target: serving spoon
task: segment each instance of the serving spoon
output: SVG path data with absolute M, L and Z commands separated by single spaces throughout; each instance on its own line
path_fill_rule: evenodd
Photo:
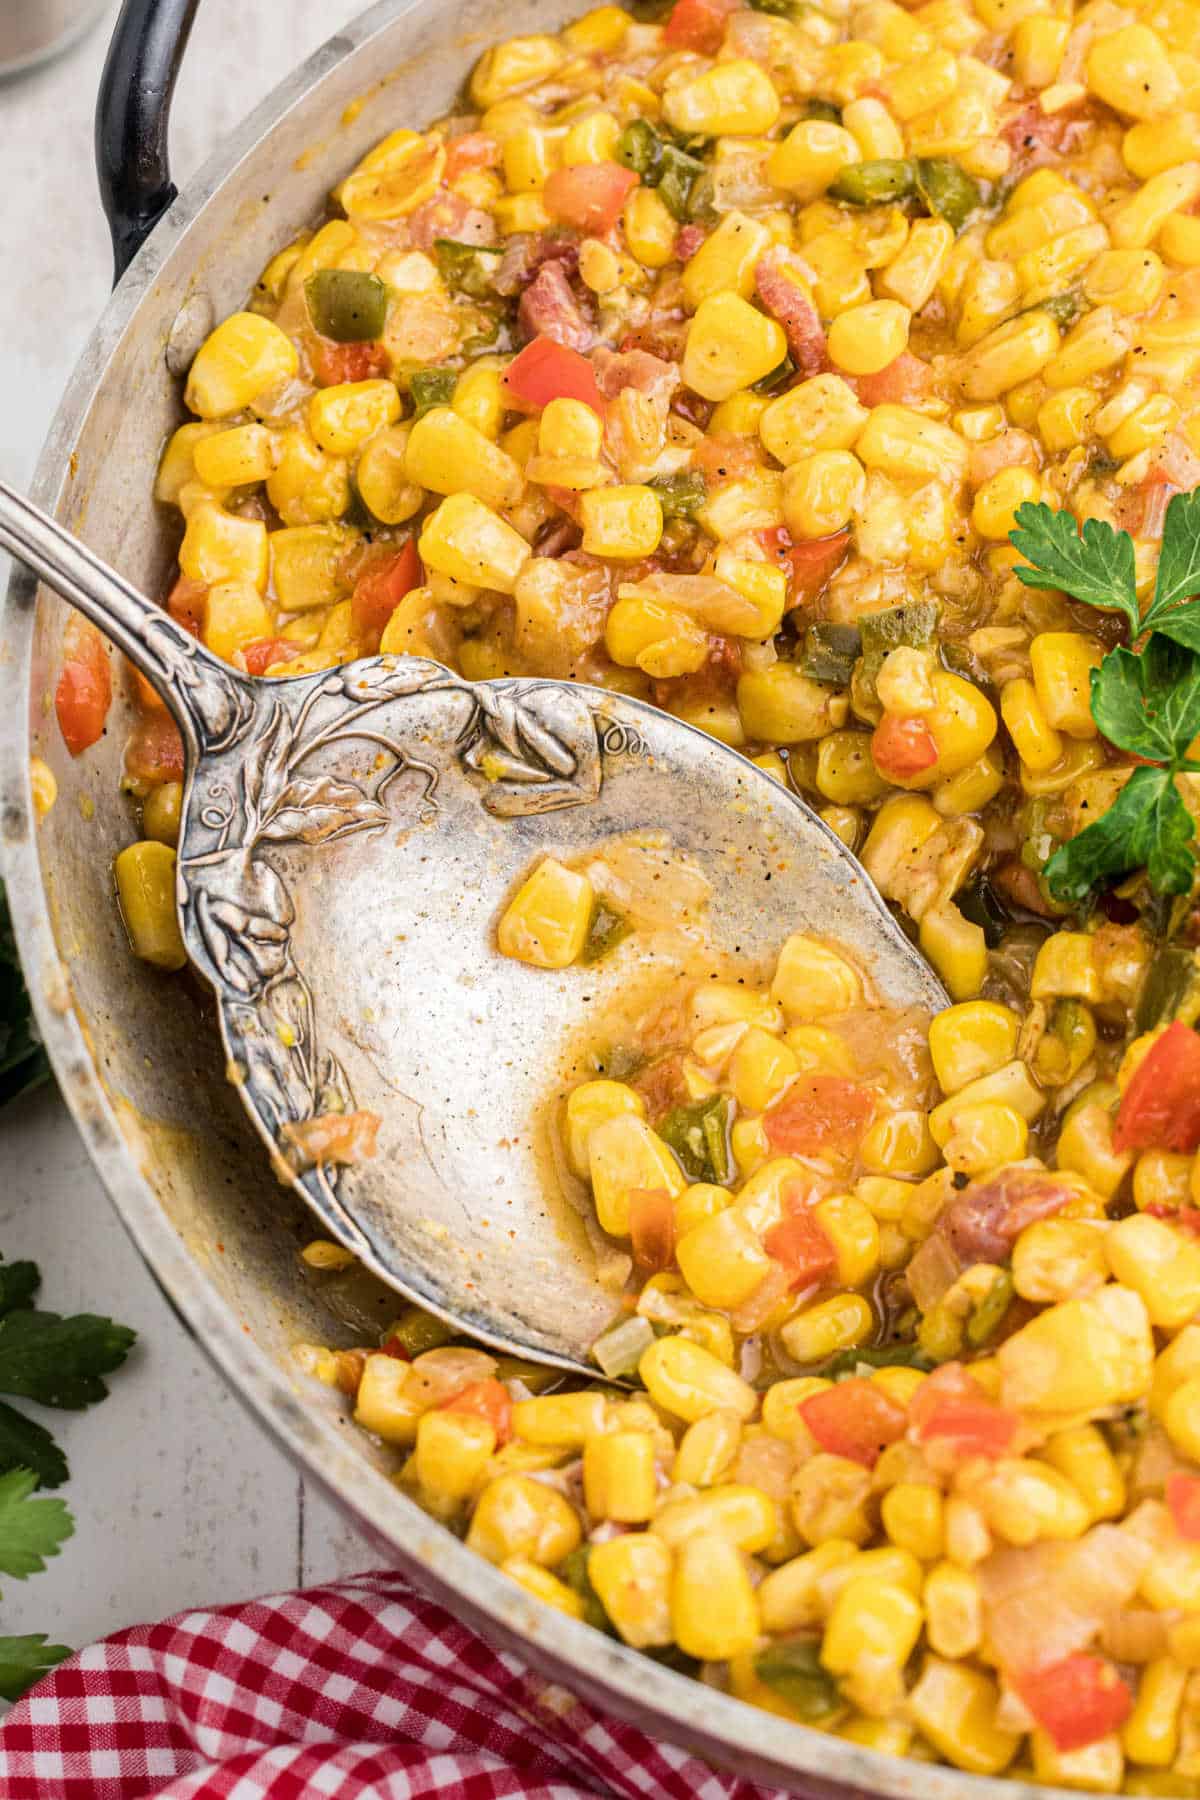
M 0 544 L 103 631 L 152 685 L 180 728 L 186 759 L 176 869 L 178 918 L 188 959 L 214 990 L 230 1075 L 279 1176 L 295 1185 L 328 1233 L 401 1294 L 492 1347 L 594 1375 L 588 1350 L 617 1310 L 579 1216 L 557 1199 L 540 1128 L 567 1048 L 621 991 L 625 954 L 551 973 L 502 957 L 493 930 L 507 896 L 541 856 L 580 857 L 632 832 L 656 834 L 707 878 L 706 936 L 716 951 L 766 959 L 793 930 L 812 930 L 844 944 L 886 1005 L 938 1011 L 949 1001 L 851 852 L 799 797 L 735 750 L 651 705 L 595 687 L 538 678 L 473 682 L 422 656 L 378 656 L 297 678 L 253 679 L 231 669 L 42 510 L 0 482 Z M 332 1115 L 378 1115 L 377 1153 L 347 1165 L 304 1157 Z

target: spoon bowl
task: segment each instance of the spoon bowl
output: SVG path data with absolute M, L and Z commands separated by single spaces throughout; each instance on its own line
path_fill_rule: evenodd
M 252 679 L 227 666 L 46 515 L 0 483 L 0 542 L 104 631 L 156 688 L 180 727 L 187 755 L 175 887 L 184 948 L 214 993 L 231 1077 L 280 1177 L 298 1188 L 328 1233 L 404 1296 L 495 1348 L 594 1375 L 589 1348 L 617 1310 L 580 1216 L 557 1191 L 544 1124 L 568 1063 L 629 975 L 623 949 L 600 964 L 549 972 L 509 960 L 495 948 L 495 923 L 510 891 L 545 854 L 574 860 L 633 833 L 683 859 L 708 883 L 702 938 L 712 955 L 765 960 L 797 929 L 833 938 L 850 953 L 884 1005 L 937 1012 L 948 998 L 849 850 L 798 796 L 734 750 L 655 707 L 595 687 L 531 678 L 472 683 L 425 658 L 386 655 L 291 679 Z M 660 984 L 682 981 L 678 942 L 667 933 L 647 957 Z M 356 1118 L 376 1153 L 339 1160 Z

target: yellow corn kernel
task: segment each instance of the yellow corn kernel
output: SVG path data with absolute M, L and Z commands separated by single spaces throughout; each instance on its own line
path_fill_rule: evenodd
M 385 426 L 395 423 L 400 414 L 400 398 L 394 384 L 384 378 L 338 384 L 320 390 L 311 397 L 308 409 L 308 425 L 314 439 L 321 449 L 336 455 L 351 455 Z
M 1044 379 L 1051 388 L 1060 389 L 1073 387 L 1111 368 L 1125 357 L 1128 346 L 1128 332 L 1111 307 L 1097 307 L 1084 314 L 1063 340 L 1058 355 L 1044 372 Z
M 780 950 L 770 990 L 772 1000 L 783 1007 L 790 1018 L 802 1021 L 819 1021 L 861 1003 L 863 996 L 862 979 L 852 964 L 818 940 L 804 933 L 792 933 Z
M 1026 1153 L 1028 1146 L 1028 1127 L 1024 1118 L 1010 1107 L 991 1103 L 960 1108 L 953 1115 L 953 1128 L 943 1148 L 946 1164 L 958 1172 L 974 1177 L 1011 1162 L 1019 1161 Z
M 1037 414 L 1037 431 L 1047 449 L 1052 452 L 1066 451 L 1084 443 L 1091 434 L 1091 422 L 1097 407 L 1096 396 L 1087 388 L 1071 387 L 1052 394 L 1040 405 Z
M 606 487 L 585 492 L 580 503 L 584 528 L 583 547 L 588 554 L 625 560 L 635 560 L 651 554 L 657 547 L 663 532 L 662 502 L 652 488 L 640 485 Z
M 213 584 L 205 599 L 203 640 L 207 647 L 224 660 L 231 660 L 235 652 L 254 640 L 272 636 L 274 627 L 272 617 L 256 587 L 244 581 L 229 581 Z
M 1072 1540 L 1083 1534 L 1090 1521 L 1089 1509 L 1071 1482 L 1056 1469 L 1016 1457 L 998 1458 L 990 1468 L 971 1477 L 967 1490 L 969 1498 L 978 1506 L 991 1530 L 1010 1544 L 1021 1546 L 1044 1540 Z
M 412 425 L 404 463 L 409 481 L 443 496 L 462 492 L 474 496 L 485 505 L 498 510 L 517 505 L 523 495 L 524 478 L 514 459 L 450 407 L 432 408 Z
M 820 1377 L 802 1377 L 773 1382 L 763 1395 L 762 1423 L 765 1430 L 771 1435 L 800 1446 L 811 1448 L 814 1442 L 799 1410 L 803 1402 L 814 1394 L 825 1390 L 832 1384 Z
M 1043 712 L 1051 726 L 1076 739 L 1089 739 L 1097 736 L 1098 728 L 1091 714 L 1090 695 L 1090 675 L 1103 658 L 1103 647 L 1095 640 L 1077 632 L 1044 632 L 1034 637 L 1030 647 L 1034 683 Z
M 871 1305 L 861 1295 L 851 1293 L 838 1295 L 816 1303 L 786 1322 L 781 1329 L 781 1336 L 789 1355 L 800 1364 L 818 1364 L 840 1350 L 863 1344 L 874 1334 L 875 1322 Z
M 745 300 L 752 299 L 755 288 L 755 268 L 760 258 L 773 242 L 771 233 L 761 222 L 735 210 L 725 214 L 716 228 L 686 264 L 682 278 L 684 300 L 689 310 L 694 311 L 709 297 L 724 292 L 736 292 Z
M 988 748 L 984 755 L 959 772 L 936 784 L 932 792 L 933 804 L 938 814 L 948 819 L 982 810 L 1004 785 L 1004 768 L 993 746 Z
M 762 415 L 770 403 L 766 396 L 743 391 L 722 402 L 714 409 L 710 422 L 710 432 L 715 436 L 726 435 L 752 437 L 757 434 Z
M 459 653 L 461 639 L 458 627 L 448 615 L 447 609 L 438 603 L 430 587 L 424 586 L 410 591 L 394 610 L 382 634 L 379 647 L 382 654 L 393 655 L 407 654 L 425 656 L 447 663 L 454 662 Z M 289 675 L 300 672 L 300 659 L 296 659 L 286 667 Z
M 699 670 L 708 659 L 709 641 L 707 632 L 678 610 L 646 598 L 619 599 L 608 615 L 605 627 L 605 645 L 614 662 L 624 667 L 639 668 L 656 678 L 666 678 Z
M 849 374 L 859 376 L 877 373 L 897 358 L 907 347 L 910 316 L 908 308 L 895 299 L 879 299 L 845 310 L 831 323 L 827 336 L 829 355 L 835 366 Z
M 1023 763 L 1027 768 L 1040 772 L 1050 769 L 1058 762 L 1063 753 L 1063 741 L 1059 734 L 1050 724 L 1041 706 L 1034 683 L 1024 678 L 1017 678 L 1006 683 L 1001 693 L 1001 715 Z
M 1012 1010 L 995 1002 L 973 1001 L 946 1009 L 935 1017 L 929 1028 L 929 1048 L 938 1082 L 945 1094 L 955 1093 L 981 1077 L 992 1073 L 1012 1060 L 1015 1054 L 1021 1022 Z
M 1089 1221 L 1058 1218 L 1038 1221 L 1026 1227 L 1018 1236 L 1011 1255 L 1015 1290 L 1022 1298 L 1048 1305 L 1102 1286 L 1108 1273 L 1103 1237 Z
M 1113 1117 L 1107 1104 L 1092 1097 L 1090 1092 L 1080 1096 L 1064 1116 L 1055 1153 L 1055 1167 L 1076 1171 L 1083 1176 L 1092 1190 L 1107 1199 L 1115 1193 L 1133 1161 L 1132 1153 L 1115 1151 L 1112 1141 Z
M 542 1566 L 554 1566 L 579 1545 L 583 1533 L 577 1513 L 561 1493 L 525 1474 L 509 1473 L 486 1485 L 475 1508 L 466 1540 L 469 1546 L 493 1563 L 501 1563 L 516 1556 Z
M 943 1501 L 939 1488 L 919 1483 L 901 1481 L 887 1491 L 881 1500 L 881 1515 L 884 1529 L 891 1542 L 922 1561 L 934 1561 L 943 1554 L 944 1542 Z
M 541 455 L 551 458 L 595 459 L 600 455 L 603 438 L 603 426 L 594 409 L 580 401 L 568 398 L 554 398 L 546 405 L 538 423 L 538 449 Z
M 785 467 L 819 451 L 849 450 L 859 437 L 870 416 L 846 382 L 834 373 L 813 376 L 770 403 L 761 414 L 759 434 L 765 450 Z
M 939 827 L 938 815 L 928 801 L 914 796 L 898 796 L 885 802 L 877 814 L 861 853 L 864 866 L 878 887 L 887 895 L 897 874 L 905 868 Z
M 968 453 L 966 444 L 953 430 L 902 405 L 884 403 L 873 408 L 855 446 L 858 457 L 868 469 L 876 469 L 898 480 L 910 483 L 921 478 L 955 486 L 966 473 Z
M 517 129 L 505 138 L 503 145 L 503 163 L 505 183 L 510 194 L 539 193 L 549 176 L 559 164 L 560 141 L 554 134 L 537 126 L 530 125 Z
M 1039 89 L 1047 88 L 1055 81 L 1067 43 L 1070 27 L 1065 20 L 1057 20 L 1044 15 L 1033 14 L 1020 20 L 1013 31 L 1013 67 L 1017 80 L 1025 87 Z
M 884 103 L 879 98 L 864 97 L 853 100 L 843 108 L 842 124 L 854 136 L 861 160 L 900 159 L 906 154 L 903 135 Z
M 400 523 L 414 516 L 424 502 L 424 491 L 407 473 L 407 455 L 410 433 L 407 426 L 390 426 L 376 433 L 364 447 L 355 472 L 355 482 L 360 496 L 373 517 L 386 524 Z M 311 520 L 287 519 L 287 523 L 303 523 Z
M 766 134 L 775 124 L 781 111 L 779 95 L 764 68 L 746 58 L 716 63 L 700 75 L 666 87 L 663 97 L 663 117 L 675 131 L 713 136 Z
M 304 428 L 290 428 L 279 435 L 276 466 L 267 479 L 267 495 L 286 526 L 308 525 L 340 518 L 349 508 L 351 496 L 347 461 L 322 453 Z M 386 492 L 380 479 L 368 470 L 368 459 L 376 443 L 381 443 L 389 434 L 381 433 L 360 459 L 357 475 L 363 500 L 380 521 L 393 524 L 413 515 L 424 497 L 404 484 L 402 453 L 399 462 L 400 487 L 404 489 L 411 503 L 394 511 L 376 511 L 375 500 L 386 503 L 387 493 L 396 493 L 398 484 L 391 482 Z M 368 492 L 363 489 L 364 470 Z
M 862 1579 L 849 1581 L 838 1595 L 827 1623 L 821 1649 L 821 1663 L 836 1676 L 851 1677 L 877 1673 L 881 1667 L 900 1670 L 915 1647 L 925 1621 L 922 1606 L 907 1589 L 885 1581 Z
M 553 37 L 538 34 L 513 37 L 486 52 L 472 74 L 470 86 L 471 99 L 481 111 L 492 107 L 509 95 L 547 79 L 565 61 L 565 53 L 561 44 Z
M 404 1392 L 411 1365 L 385 1354 L 367 1355 L 355 1400 L 354 1422 L 388 1443 L 407 1447 L 415 1444 L 419 1422 L 428 1404 Z
M 679 230 L 678 224 L 655 189 L 640 186 L 631 193 L 623 214 L 623 225 L 627 244 L 631 253 L 644 268 L 655 270 L 664 267 L 675 259 L 675 246 Z
M 1119 248 L 1143 249 L 1153 243 L 1168 217 L 1177 212 L 1186 212 L 1200 194 L 1200 162 L 1192 162 L 1164 170 L 1146 180 L 1133 196 L 1116 207 L 1109 216 L 1108 222 L 1113 245 Z
M 854 1059 L 845 1040 L 834 1032 L 815 1025 L 801 1025 L 790 1028 L 786 1034 L 786 1040 L 804 1070 L 817 1070 L 851 1076 L 855 1073 Z
M 266 589 L 269 561 L 267 527 L 259 520 L 236 517 L 211 502 L 204 502 L 190 513 L 179 555 L 180 570 L 189 578 L 209 586 L 228 581 L 245 581 L 261 592 Z
M 185 966 L 187 959 L 178 922 L 175 887 L 176 851 L 164 842 L 148 839 L 127 846 L 115 857 L 113 866 L 122 916 L 135 955 L 163 969 L 174 971 Z
M 953 229 L 942 219 L 918 219 L 912 224 L 905 243 L 876 278 L 876 287 L 881 296 L 900 302 L 911 314 L 920 311 L 934 294 L 954 243 Z
M 758 1589 L 763 1629 L 774 1634 L 794 1632 L 822 1624 L 825 1610 L 821 1592 L 822 1579 L 835 1569 L 853 1566 L 859 1554 L 854 1543 L 849 1540 L 830 1538 L 814 1549 L 793 1558 L 767 1576 Z
M 426 1496 L 453 1504 L 464 1502 L 474 1493 L 496 1446 L 496 1431 L 487 1419 L 462 1412 L 432 1410 L 423 1414 L 417 1424 L 415 1463 L 417 1479 Z
M 585 875 L 573 871 L 548 856 L 522 885 L 506 909 L 497 927 L 497 941 L 501 954 L 540 968 L 565 968 L 578 959 L 587 936 L 594 900 L 593 888 Z
M 827 686 L 805 677 L 794 664 L 781 662 L 761 670 L 749 670 L 738 679 L 737 704 L 746 735 L 758 741 L 780 745 L 792 745 L 822 738 L 833 727 L 843 724 L 849 707 L 844 696 L 837 695 Z
M 1000 1773 L 1013 1761 L 1021 1742 L 1020 1734 L 1002 1730 L 994 1722 L 1000 1693 L 995 1682 L 985 1673 L 960 1662 L 948 1661 L 932 1654 L 925 1659 L 920 1678 L 908 1696 L 908 1708 L 919 1731 L 953 1766 L 973 1774 L 995 1775 Z
M 866 495 L 865 474 L 857 457 L 845 450 L 823 450 L 795 461 L 785 471 L 782 488 L 784 521 L 795 538 L 802 539 L 821 538 L 841 530 L 862 507 Z
M 1035 309 L 996 327 L 969 351 L 963 362 L 962 382 L 963 392 L 969 400 L 990 400 L 998 397 L 1041 373 L 1054 358 L 1060 343 L 1059 327 L 1048 312 Z
M 1114 1224 L 1104 1240 L 1114 1279 L 1141 1295 L 1152 1324 L 1164 1330 L 1177 1330 L 1191 1319 L 1200 1307 L 1200 1246 L 1168 1223 L 1145 1213 L 1136 1213 Z
M 583 1452 L 584 1495 L 588 1513 L 594 1519 L 608 1519 L 627 1524 L 645 1523 L 653 1517 L 657 1499 L 654 1437 L 647 1431 L 619 1431 L 589 1438 Z
M 755 1291 L 772 1265 L 756 1235 L 741 1214 L 734 1210 L 725 1210 L 690 1230 L 677 1244 L 676 1253 L 680 1269 L 691 1290 L 703 1304 L 721 1309 L 737 1307 Z M 777 1048 L 776 1040 L 767 1039 Z
M 847 809 L 868 804 L 879 799 L 887 790 L 887 785 L 878 775 L 871 757 L 869 734 L 861 731 L 845 730 L 832 732 L 821 740 L 818 751 L 815 784 L 822 796 L 831 802 L 833 808 Z M 857 838 L 858 817 L 856 813 L 850 815 Z
M 833 1540 L 848 1541 L 857 1546 L 866 1543 L 872 1534 L 873 1525 L 869 1510 L 871 1483 L 870 1472 L 851 1460 L 819 1451 L 803 1463 L 793 1479 L 791 1508 L 793 1521 L 802 1539 L 815 1549 Z
M 787 342 L 781 326 L 754 308 L 734 292 L 714 294 L 702 302 L 690 324 L 681 371 L 685 384 L 707 400 L 721 401 L 761 379 L 781 364 L 787 352 Z
M 714 1487 L 708 1494 L 668 1501 L 656 1514 L 649 1529 L 677 1550 L 687 1539 L 698 1537 L 721 1537 L 747 1554 L 757 1554 L 767 1549 L 775 1538 L 779 1528 L 778 1508 L 774 1500 L 758 1488 L 736 1482 Z
M 891 110 L 903 121 L 908 122 L 940 105 L 954 94 L 958 86 L 959 74 L 957 59 L 947 50 L 937 49 L 904 64 L 887 79 L 888 97 Z
M 724 1537 L 700 1535 L 686 1539 L 676 1551 L 670 1581 L 670 1610 L 673 1639 L 685 1653 L 703 1660 L 723 1660 L 743 1654 L 755 1645 L 760 1631 L 759 1608 L 742 1553 Z
M 727 1189 L 713 1184 L 699 1183 L 690 1186 L 675 1200 L 674 1211 L 676 1236 L 678 1240 L 732 1204 L 733 1194 Z
M 1085 64 L 1088 88 L 1116 111 L 1139 121 L 1167 112 L 1178 98 L 1180 85 L 1165 44 L 1155 31 L 1140 23 L 1099 34 L 1093 42 Z
M 736 555 L 728 545 L 722 545 L 714 561 L 713 574 L 748 602 L 755 611 L 755 618 L 741 617 L 742 609 L 737 609 L 736 624 L 738 628 L 733 634 L 757 640 L 769 638 L 778 630 L 787 602 L 787 579 L 782 569 L 770 563 Z M 736 621 L 732 612 L 727 621 L 714 612 L 707 617 L 715 629 L 732 629 Z
M 1087 933 L 1060 931 L 1045 939 L 1038 952 L 1031 982 L 1031 997 L 1035 1000 L 1069 997 L 1095 1004 L 1100 1001 L 1102 993 L 1099 973 L 1093 955 L 1093 939 Z
M 538 1396 L 518 1403 L 513 1408 L 513 1432 L 520 1439 L 539 1446 L 578 1449 L 592 1436 L 603 1431 L 606 1405 L 603 1394 L 596 1391 Z
M 531 554 L 525 539 L 494 512 L 470 494 L 458 493 L 448 496 L 424 522 L 418 546 L 422 561 L 428 568 L 477 588 L 490 588 L 505 594 L 513 594 L 521 570 Z
M 1143 1302 L 1137 1294 L 1115 1285 L 1081 1298 L 1063 1302 L 1041 1313 L 1002 1344 L 996 1356 L 1001 1370 L 1001 1399 L 1006 1406 L 1045 1412 L 1097 1411 L 1102 1407 L 1141 1397 L 1149 1389 L 1154 1351 L 1150 1327 Z
M 589 1173 L 597 1215 L 602 1228 L 615 1236 L 628 1236 L 630 1197 L 632 1189 L 665 1187 L 674 1198 L 686 1185 L 678 1165 L 665 1143 L 655 1134 L 643 1119 L 627 1112 L 593 1127 L 588 1141 Z
M 329 605 L 341 597 L 349 585 L 345 568 L 347 555 L 357 541 L 357 534 L 341 526 L 332 524 L 284 528 L 270 534 L 271 569 L 274 588 L 280 604 L 286 611 L 301 611 Z
M 584 1617 L 586 1608 L 582 1597 L 547 1569 L 522 1557 L 509 1557 L 501 1565 L 502 1571 L 533 1597 L 570 1617 L 580 1619 Z
M 585 114 L 568 128 L 562 140 L 561 151 L 561 165 L 568 168 L 583 164 L 600 164 L 613 161 L 621 126 L 615 115 L 604 109 L 598 108 Z
M 467 367 L 458 378 L 451 404 L 454 412 L 483 436 L 493 441 L 499 438 L 506 410 L 506 402 L 501 383 L 501 372 L 498 366 L 482 360 Z
M 672 1641 L 670 1587 L 673 1558 L 671 1550 L 660 1538 L 641 1533 L 622 1536 L 591 1546 L 588 1552 L 588 1577 L 615 1628 L 625 1642 L 638 1649 L 664 1646 Z
M 178 505 L 181 492 L 198 477 L 194 459 L 196 449 L 201 441 L 215 434 L 225 435 L 225 428 L 212 421 L 193 421 L 178 428 L 169 439 L 161 457 L 154 488 L 154 498 L 161 503 Z
M 863 1287 L 879 1270 L 879 1231 L 874 1217 L 862 1201 L 851 1195 L 835 1195 L 818 1202 L 813 1209 L 813 1215 L 834 1248 L 837 1258 L 837 1281 L 845 1287 Z
M 404 129 L 392 132 L 369 152 L 335 191 L 335 196 L 352 220 L 369 221 L 392 219 L 410 213 L 435 193 L 442 178 L 446 160 L 445 144 L 438 133 L 426 136 Z M 298 272 L 306 257 L 302 256 L 291 279 L 294 286 L 299 278 Z
M 1163 252 L 1171 263 L 1186 268 L 1192 268 L 1200 265 L 1200 219 L 1188 214 L 1171 213 L 1164 223 L 1158 239 Z
M 1022 1061 L 1014 1060 L 970 1082 L 936 1107 L 929 1115 L 929 1128 L 935 1142 L 942 1146 L 953 1132 L 955 1117 L 966 1108 L 991 1103 L 1012 1109 L 1027 1122 L 1033 1122 L 1045 1108 L 1046 1097 L 1033 1081 Z
M 1126 1488 L 1121 1471 L 1100 1430 L 1095 1425 L 1081 1425 L 1056 1433 L 1048 1439 L 1040 1453 L 1049 1463 L 1068 1479 L 1087 1505 L 1092 1521 L 1120 1517 L 1125 1510 Z
M 645 1116 L 645 1102 L 640 1094 L 626 1084 L 608 1080 L 597 1080 L 581 1084 L 570 1092 L 566 1105 L 565 1134 L 568 1159 L 574 1173 L 582 1178 L 588 1175 L 590 1136 L 595 1127 L 613 1118 L 624 1115 Z
M 1153 250 L 1111 249 L 1102 252 L 1088 267 L 1082 284 L 1085 296 L 1093 306 L 1110 305 L 1119 313 L 1140 313 L 1150 308 L 1158 297 L 1165 275 L 1162 260 Z
M 1005 540 L 1015 525 L 1015 511 L 1023 503 L 1037 501 L 1040 495 L 1040 483 L 1036 474 L 1030 469 L 1022 467 L 1010 467 L 999 471 L 984 482 L 977 492 L 973 503 L 971 517 L 974 528 L 983 537 Z
M 1168 1768 L 1175 1759 L 1179 1740 L 1179 1715 L 1189 1671 L 1170 1656 L 1161 1656 L 1148 1663 L 1142 1671 L 1136 1702 L 1121 1734 L 1125 1754 L 1133 1761 L 1145 1767 Z
M 902 1109 L 887 1113 L 872 1123 L 863 1134 L 858 1151 L 859 1160 L 869 1172 L 879 1175 L 916 1177 L 927 1175 L 938 1165 L 938 1150 L 930 1135 L 926 1113 L 913 1109 Z
M 182 787 L 179 782 L 164 782 L 153 787 L 143 802 L 142 815 L 142 828 L 145 836 L 173 847 L 177 844 L 180 826 Z M 50 791 L 48 805 L 38 791 L 38 770 L 31 765 L 31 774 L 34 779 L 34 801 L 40 817 L 53 804 L 57 794 L 57 783 Z M 53 783 L 53 777 L 46 765 L 41 765 Z M 41 759 L 31 759 L 35 765 Z
M 196 476 L 213 488 L 240 486 L 265 480 L 274 470 L 274 436 L 264 425 L 252 423 L 205 435 L 193 445 L 193 460 Z
M 213 419 L 241 411 L 269 389 L 277 388 L 296 374 L 299 358 L 293 342 L 275 323 L 258 314 L 237 312 L 225 319 L 206 339 L 191 365 L 184 398 L 189 409 L 204 419 Z
M 751 1418 L 757 1409 L 758 1397 L 748 1383 L 707 1350 L 684 1337 L 673 1335 L 658 1340 L 643 1353 L 638 1372 L 652 1399 L 669 1414 L 693 1422 L 714 1411 L 730 1411 L 743 1420 Z
M 1200 159 L 1200 114 L 1192 110 L 1173 110 L 1169 116 L 1135 124 L 1124 135 L 1122 153 L 1129 171 L 1141 181 L 1167 169 Z
M 978 343 L 1002 320 L 1006 318 L 1016 309 L 1020 293 L 1020 281 L 1015 267 L 1007 262 L 981 260 L 968 269 L 963 278 L 958 298 L 957 342 L 964 349 Z
M 769 1107 L 799 1070 L 798 1060 L 789 1047 L 774 1035 L 752 1025 L 743 1032 L 730 1060 L 727 1077 L 738 1105 L 747 1113 L 761 1113 Z
M 672 1470 L 672 1478 L 675 1483 L 700 1488 L 709 1488 L 719 1481 L 730 1467 L 737 1452 L 742 1433 L 741 1420 L 735 1413 L 713 1412 L 689 1425 L 682 1437 Z
M 1142 1211 L 1154 1206 L 1164 1206 L 1172 1210 L 1194 1204 L 1192 1180 L 1197 1166 L 1194 1157 L 1184 1154 L 1158 1150 L 1147 1150 L 1140 1154 L 1134 1169 L 1133 1190 L 1135 1205 Z
M 776 187 L 788 190 L 800 201 L 809 201 L 824 193 L 843 167 L 862 160 L 858 144 L 851 132 L 843 127 L 823 120 L 803 120 L 792 128 L 786 137 L 773 148 L 767 164 L 767 178 Z
M 508 236 L 518 232 L 532 232 L 548 230 L 554 224 L 540 194 L 521 193 L 513 195 L 506 195 L 495 203 L 492 213 L 501 236 Z
M 624 40 L 630 25 L 629 15 L 617 5 L 604 5 L 585 14 L 563 29 L 561 36 L 571 49 L 583 54 L 603 54 L 616 50 Z
M 1034 1780 L 1058 1789 L 1077 1788 L 1095 1792 L 1117 1793 L 1122 1785 L 1124 1762 L 1120 1736 L 1115 1733 L 1095 1740 L 1079 1749 L 1059 1751 L 1049 1733 L 1039 1729 L 1030 1735 Z

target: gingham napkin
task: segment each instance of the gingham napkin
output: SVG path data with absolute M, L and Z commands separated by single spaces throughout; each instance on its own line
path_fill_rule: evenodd
M 120 1632 L 74 1656 L 43 1679 L 0 1723 L 0 1795 L 6 1800 L 337 1800 L 495 1800 L 505 1796 L 560 1800 L 596 1795 L 632 1800 L 783 1800 L 782 1793 L 740 1780 L 597 1712 L 486 1643 L 389 1571 L 331 1585 L 198 1612 Z

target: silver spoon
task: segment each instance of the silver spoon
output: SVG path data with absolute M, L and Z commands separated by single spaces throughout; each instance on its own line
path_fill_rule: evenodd
M 887 1005 L 940 1010 L 948 999 L 852 854 L 800 799 L 737 752 L 652 706 L 596 688 L 538 678 L 471 683 L 429 659 L 385 655 L 295 679 L 249 679 L 224 664 L 50 517 L 0 483 L 0 543 L 102 630 L 158 691 L 182 732 L 187 763 L 177 861 L 178 914 L 188 958 L 214 990 L 231 1075 L 278 1174 L 298 1187 L 327 1233 L 408 1298 L 496 1348 L 593 1374 L 588 1349 L 616 1312 L 577 1216 L 550 1199 L 542 1119 L 567 1047 L 620 989 L 623 958 L 551 973 L 500 956 L 493 928 L 510 890 L 542 855 L 578 856 L 632 830 L 660 833 L 708 879 L 707 933 L 712 946 L 753 959 L 773 955 L 790 932 L 811 929 L 845 944 Z M 350 1165 L 298 1166 L 292 1129 L 324 1115 L 361 1111 L 379 1115 L 377 1155 Z

